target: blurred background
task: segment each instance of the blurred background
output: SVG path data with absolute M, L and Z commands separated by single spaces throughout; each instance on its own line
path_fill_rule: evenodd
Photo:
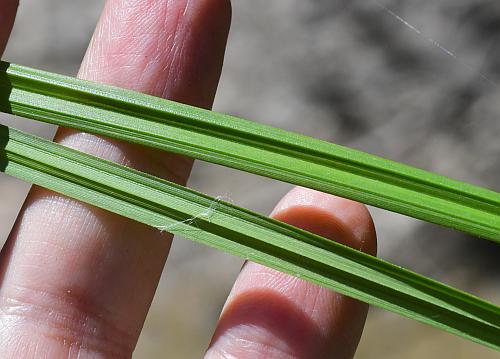
M 500 2 L 491 0 L 389 1 L 377 0 L 273 0 L 233 0 L 233 21 L 222 78 L 214 108 L 220 111 L 345 145 L 500 191 Z M 200 358 L 208 344 L 222 306 L 242 263 L 239 259 L 178 238 L 175 242 L 135 354 L 136 358 Z M 378 231 L 380 257 L 473 293 L 500 304 L 500 247 L 464 234 L 370 207 Z M 22 0 L 11 40 L 3 58 L 8 61 L 75 76 L 104 1 Z M 419 358 L 423 357 L 494 358 L 496 353 L 448 334 L 372 307 L 356 358 Z M 292 186 L 197 161 L 189 186 L 215 196 L 223 196 L 236 204 L 267 214 Z M 0 175 L 0 245 L 5 240 L 29 188 L 25 183 Z M 54 127 L 1 115 L 1 122 L 48 137 L 53 135 Z

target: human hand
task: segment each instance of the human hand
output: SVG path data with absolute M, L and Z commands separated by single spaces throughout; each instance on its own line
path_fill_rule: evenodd
M 34 186 L 0 255 L 0 358 L 130 357 L 136 344 L 170 248 L 171 238 L 152 228 Z M 230 19 L 229 0 L 108 0 L 80 70 L 79 77 L 139 91 L 206 108 L 211 106 L 219 78 Z M 366 305 L 311 284 L 248 261 L 244 266 L 226 303 L 207 353 L 206 358 L 352 358 L 362 331 L 367 311 Z M 366 208 L 357 203 L 303 188 L 295 188 L 284 197 L 271 214 L 275 218 L 374 254 L 376 250 L 374 227 Z M 193 162 L 189 159 L 66 129 L 58 129 L 57 142 L 185 185 Z M 0 52 L 7 41 L 17 5 L 15 0 L 0 0 Z

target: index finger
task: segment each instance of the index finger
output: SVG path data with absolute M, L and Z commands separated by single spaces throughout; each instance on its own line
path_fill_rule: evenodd
M 135 346 L 169 251 L 171 238 L 157 230 L 36 187 L 31 192 L 0 256 L 0 357 L 89 357 L 130 357 Z M 230 17 L 229 0 L 107 0 L 104 9 L 79 75 L 84 79 L 111 84 L 200 106 L 210 107 L 221 68 Z M 60 129 L 55 141 L 79 150 L 180 182 L 187 180 L 191 164 L 190 160 L 91 135 Z

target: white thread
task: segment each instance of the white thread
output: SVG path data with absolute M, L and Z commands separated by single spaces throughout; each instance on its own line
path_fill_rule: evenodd
M 434 46 L 455 60 L 459 62 L 470 70 L 477 71 L 479 77 L 495 87 L 500 87 L 497 83 L 491 79 L 482 72 L 477 70 L 472 66 L 466 63 L 460 61 L 455 53 L 445 47 L 440 43 L 431 37 L 426 36 L 420 29 L 410 23 L 402 17 L 390 9 L 386 6 L 382 4 L 377 0 L 371 0 L 374 4 L 387 13 L 403 24 L 418 35 L 425 39 Z
M 404 19 L 400 16 L 384 5 L 380 3 L 376 0 L 372 0 L 376 5 L 389 14 L 402 23 L 410 29 L 417 33 L 418 35 L 422 35 L 422 32 L 417 28 Z
M 192 225 L 197 219 L 203 218 L 209 221 L 215 214 L 220 202 L 224 200 L 228 201 L 230 199 L 226 196 L 217 196 L 206 209 L 195 216 L 189 218 L 185 220 L 176 222 L 168 225 L 160 226 L 154 226 L 162 232 L 170 232 L 178 226 L 184 224 L 188 225 Z

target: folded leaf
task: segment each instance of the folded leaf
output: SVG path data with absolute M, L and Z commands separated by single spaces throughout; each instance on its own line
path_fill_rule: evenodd
M 46 140 L 5 127 L 0 125 L 0 169 L 8 174 L 160 229 L 165 230 L 299 277 L 363 301 L 451 332 L 495 349 L 500 349 L 500 308 L 475 297 L 353 249 L 263 216 L 140 172 L 72 150 Z
M 0 65 L 0 110 L 9 113 L 177 153 L 327 192 L 431 222 L 453 228 L 495 241 L 500 242 L 500 194 L 348 148 L 229 116 L 130 91 L 45 72 L 3 62 Z

